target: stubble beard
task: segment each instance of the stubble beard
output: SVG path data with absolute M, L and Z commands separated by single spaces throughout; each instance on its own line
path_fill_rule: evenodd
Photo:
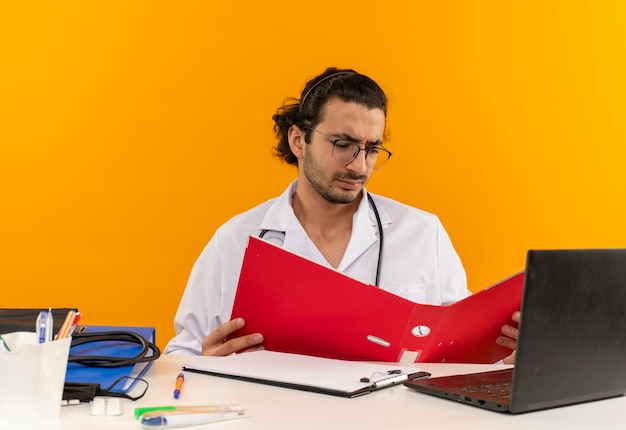
M 303 172 L 306 178 L 314 190 L 323 198 L 330 203 L 335 204 L 349 204 L 354 202 L 358 197 L 360 193 L 354 194 L 347 192 L 333 191 L 330 186 L 326 186 L 323 181 L 324 175 L 324 169 L 317 163 L 309 150 L 308 154 L 304 157 Z M 369 178 L 365 175 L 358 175 L 348 170 L 347 172 L 335 173 L 332 178 L 331 182 L 336 179 L 360 180 L 365 184 Z

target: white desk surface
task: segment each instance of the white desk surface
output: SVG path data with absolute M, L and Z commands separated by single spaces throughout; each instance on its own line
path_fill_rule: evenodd
M 199 357 L 163 356 L 152 364 L 145 376 L 151 385 L 145 396 L 138 401 L 122 400 L 123 416 L 90 416 L 88 403 L 62 407 L 60 419 L 30 428 L 68 430 L 143 429 L 134 418 L 134 408 L 140 406 L 238 403 L 246 408 L 247 418 L 190 427 L 185 427 L 194 430 L 208 429 L 219 430 L 252 430 L 257 429 L 284 430 L 385 429 L 489 430 L 494 429 L 514 430 L 543 429 L 625 429 L 626 421 L 623 412 L 626 408 L 626 397 L 605 400 L 518 415 L 487 411 L 471 406 L 418 393 L 400 385 L 351 399 L 187 372 L 179 400 L 173 400 L 173 391 L 176 377 L 184 364 L 211 358 Z M 420 364 L 415 365 L 437 376 L 503 368 L 495 365 Z M 15 428 L 0 425 L 0 429 Z

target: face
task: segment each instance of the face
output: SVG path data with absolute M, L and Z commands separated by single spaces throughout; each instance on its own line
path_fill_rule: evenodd
M 381 109 L 370 109 L 366 106 L 333 98 L 327 102 L 323 112 L 322 119 L 314 128 L 320 132 L 311 131 L 309 144 L 302 144 L 301 153 L 297 154 L 299 159 L 299 179 L 304 181 L 318 194 L 330 203 L 343 204 L 350 204 L 360 197 L 362 189 L 368 181 L 372 173 L 372 167 L 367 164 L 365 158 L 365 151 L 360 151 L 357 157 L 348 164 L 343 163 L 333 159 L 333 145 L 328 138 L 338 138 L 356 141 L 362 149 L 369 146 L 382 144 L 385 125 L 385 115 Z

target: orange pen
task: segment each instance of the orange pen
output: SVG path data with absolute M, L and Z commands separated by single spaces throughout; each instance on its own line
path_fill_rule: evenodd
M 179 398 L 182 386 L 184 379 L 184 375 L 181 371 L 177 377 L 176 380 L 176 384 L 174 392 L 174 398 L 177 399 Z

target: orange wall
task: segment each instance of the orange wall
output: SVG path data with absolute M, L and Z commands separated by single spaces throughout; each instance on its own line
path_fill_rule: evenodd
M 471 289 L 478 290 L 523 268 L 528 248 L 626 247 L 624 184 L 626 89 L 626 7 L 620 2 L 490 2 L 319 1 L 314 4 L 280 0 L 272 2 L 44 2 L 39 6 L 7 1 L 0 8 L 0 284 L 2 291 L 0 306 L 78 306 L 90 324 L 156 325 L 160 347 L 173 335 L 172 319 L 193 262 L 218 225 L 239 212 L 281 192 L 296 171 L 271 158 L 273 112 L 285 97 L 298 95 L 303 83 L 330 65 L 354 68 L 375 78 L 389 94 L 392 162 L 372 179 L 369 189 L 439 214 L 465 264 Z

